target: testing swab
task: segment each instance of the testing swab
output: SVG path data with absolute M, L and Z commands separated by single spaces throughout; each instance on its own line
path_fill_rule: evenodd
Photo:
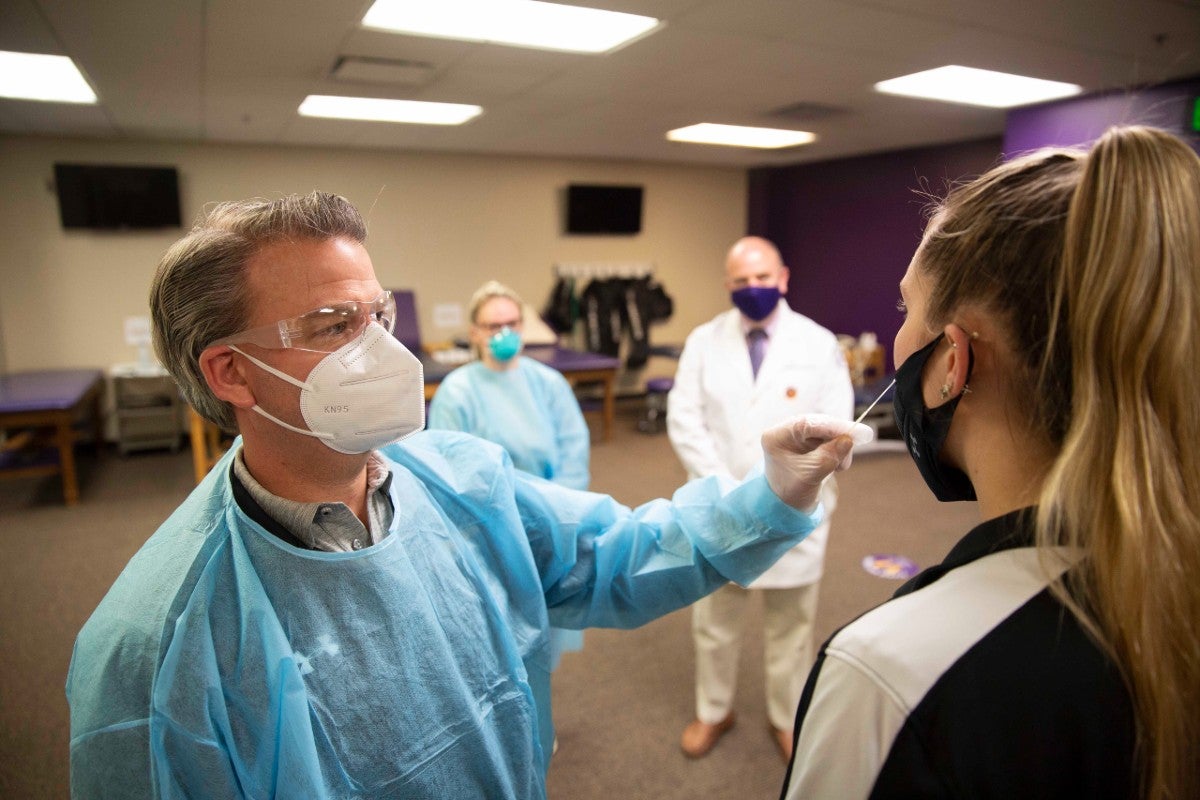
M 866 416 L 895 385 L 895 380 L 894 378 L 883 391 L 859 416 L 855 421 L 856 424 L 861 423 Z
M 850 433 L 851 439 L 855 445 L 863 445 L 875 440 L 876 432 L 873 427 L 863 424 L 863 420 L 895 384 L 894 379 L 883 391 L 859 416 L 855 421 L 855 426 Z

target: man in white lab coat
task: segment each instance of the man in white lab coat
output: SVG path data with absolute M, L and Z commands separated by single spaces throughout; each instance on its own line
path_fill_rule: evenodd
M 853 393 L 848 369 L 835 335 L 788 307 L 785 298 L 790 273 L 772 242 L 748 236 L 733 244 L 726 261 L 726 283 L 734 307 L 695 329 L 687 339 L 668 401 L 667 424 L 670 440 L 690 478 L 721 474 L 740 481 L 762 457 L 760 435 L 768 428 L 797 414 L 817 412 L 848 419 L 853 413 Z M 773 737 L 785 761 L 791 757 L 793 716 L 813 657 L 813 623 L 829 525 L 828 520 L 746 588 L 730 583 L 693 605 L 693 633 L 696 650 L 696 718 L 684 730 L 680 744 L 686 755 L 697 758 L 707 754 L 734 722 L 733 704 L 745 613 L 752 592 L 763 597 L 767 710 Z M 821 496 L 827 513 L 832 512 L 837 493 L 830 478 Z

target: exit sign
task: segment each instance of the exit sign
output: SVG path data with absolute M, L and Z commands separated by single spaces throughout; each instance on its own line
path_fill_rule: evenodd
M 1200 132 L 1200 95 L 1194 99 L 1193 105 L 1192 122 L 1192 127 L 1193 131 Z

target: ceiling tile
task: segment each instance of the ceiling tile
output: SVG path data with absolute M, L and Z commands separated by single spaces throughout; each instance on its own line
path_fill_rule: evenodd
M 0 132 L 23 133 L 543 155 L 672 161 L 740 166 L 814 160 L 993 135 L 1003 131 L 1003 112 L 881 95 L 871 88 L 877 81 L 951 62 L 1074 82 L 1094 91 L 1200 75 L 1200 3 L 1178 0 L 801 0 L 590 0 L 586 5 L 654 16 L 665 21 L 660 29 L 610 53 L 589 56 L 395 34 L 361 28 L 367 0 L 11 0 L 0 4 L 0 48 L 65 54 L 75 59 L 100 95 L 101 106 L 87 107 L 0 101 Z M 296 110 L 305 96 L 314 93 L 478 103 L 485 114 L 465 126 L 450 128 L 300 118 Z M 812 129 L 819 139 L 809 146 L 776 153 L 666 142 L 666 130 L 702 121 Z M 412 60 L 432 64 L 432 80 L 419 88 L 334 80 L 329 70 L 346 55 Z M 810 120 L 790 120 L 773 112 L 802 103 L 832 106 L 844 112 Z

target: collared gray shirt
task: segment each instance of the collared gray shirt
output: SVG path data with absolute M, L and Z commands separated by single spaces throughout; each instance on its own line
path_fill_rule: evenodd
M 245 466 L 243 454 L 240 450 L 234 461 L 235 474 L 262 509 L 301 542 L 313 549 L 330 552 L 356 551 L 379 542 L 387 535 L 394 513 L 389 491 L 392 475 L 382 458 L 373 450 L 369 455 L 367 466 L 367 506 L 369 526 L 365 526 L 345 504 L 340 502 L 320 503 L 306 503 L 285 499 L 272 494 L 258 483 Z

